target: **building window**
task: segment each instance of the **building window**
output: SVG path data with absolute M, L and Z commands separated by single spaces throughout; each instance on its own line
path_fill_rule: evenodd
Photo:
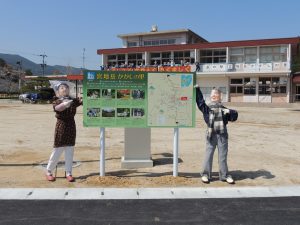
M 229 59 L 230 63 L 243 63 L 244 61 L 244 48 L 231 48 L 230 51 L 230 55 Z
M 151 41 L 144 41 L 144 46 L 151 46 Z
M 255 47 L 248 47 L 244 48 L 231 48 L 230 51 L 230 55 L 229 59 L 230 63 L 256 63 L 257 59 L 257 48 Z
M 241 78 L 236 79 L 235 77 L 235 79 L 231 79 L 230 82 L 230 93 L 233 94 L 242 94 L 243 92 L 243 79 Z
M 137 46 L 137 42 L 127 42 L 127 47 L 136 47 Z
M 262 63 L 279 62 L 286 62 L 287 60 L 287 49 L 286 47 L 278 46 L 268 46 L 264 47 L 260 47 L 260 62 Z
M 168 39 L 168 44 L 171 45 L 176 43 L 176 40 L 174 39 Z
M 125 64 L 125 54 L 121 54 L 117 55 L 109 55 L 107 56 L 108 62 L 108 66 L 118 67 L 119 66 L 123 64 Z
M 168 44 L 168 40 L 160 40 L 159 43 L 161 45 L 167 45 Z
M 191 52 L 189 51 L 175 51 L 174 54 L 174 60 L 175 64 L 184 65 L 182 64 L 189 63 L 194 63 L 195 61 L 194 57 L 191 56 Z
M 256 63 L 257 61 L 257 47 L 247 47 L 249 48 L 245 48 L 245 63 Z
M 140 66 L 145 64 L 145 61 L 143 59 L 143 54 L 141 53 L 134 53 L 132 54 L 128 54 L 128 65 Z
M 153 46 L 164 45 L 168 45 L 175 44 L 176 43 L 176 39 L 163 39 L 159 40 L 150 40 L 144 41 L 144 46 Z
M 163 52 L 161 53 L 162 63 L 164 65 L 169 65 L 171 62 L 171 52 Z
M 238 94 L 251 95 L 255 95 L 256 93 L 256 80 L 252 80 L 251 78 L 235 78 L 230 80 L 230 93 L 233 94 Z
M 161 63 L 161 53 L 150 53 L 150 64 L 153 65 L 160 65 Z
M 259 95 L 270 95 L 271 93 L 271 78 L 269 77 L 265 78 L 264 76 L 264 78 L 260 77 L 259 80 Z
M 287 90 L 287 85 L 286 87 L 287 79 L 277 77 L 273 77 L 272 80 L 272 93 L 275 94 L 286 94 Z
M 287 92 L 287 79 L 284 77 L 269 77 L 267 78 L 259 78 L 259 94 L 263 95 L 280 94 L 286 94 Z
M 159 43 L 159 40 L 152 40 L 151 43 L 152 46 L 156 46 L 159 45 L 160 41 Z
M 117 59 L 117 55 L 109 55 L 107 56 L 108 60 L 116 60 Z
M 201 50 L 200 53 L 200 63 L 226 63 L 226 49 L 216 49 L 210 50 L 212 49 L 208 49 L 206 50 Z
M 256 80 L 252 80 L 249 78 L 244 78 L 244 95 L 255 95 L 256 93 Z

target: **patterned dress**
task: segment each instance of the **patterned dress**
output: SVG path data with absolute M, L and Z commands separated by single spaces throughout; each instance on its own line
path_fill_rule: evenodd
M 53 103 L 53 108 L 56 113 L 55 117 L 57 118 L 57 121 L 55 129 L 54 140 L 54 148 L 69 146 L 73 146 L 75 145 L 76 133 L 76 126 L 75 122 L 74 117 L 76 113 L 76 108 L 82 104 L 79 100 L 78 98 L 74 99 L 70 107 L 60 112 L 55 110 L 56 106 L 62 103 L 62 100 L 58 99 L 59 98 L 55 97 Z

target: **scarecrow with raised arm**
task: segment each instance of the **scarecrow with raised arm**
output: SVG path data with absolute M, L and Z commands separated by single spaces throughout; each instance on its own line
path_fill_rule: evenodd
M 78 106 L 82 105 L 82 100 L 78 98 L 70 98 L 70 87 L 68 82 L 57 82 L 52 86 L 56 94 L 53 100 L 53 107 L 57 120 L 55 129 L 53 150 L 51 155 L 47 166 L 46 177 L 48 181 L 54 181 L 57 179 L 53 175 L 53 171 L 57 165 L 57 164 L 62 153 L 64 152 L 65 156 L 65 165 L 66 179 L 70 182 L 74 182 L 75 180 L 72 175 L 72 170 L 74 150 L 75 143 L 76 137 L 76 126 L 74 118 Z

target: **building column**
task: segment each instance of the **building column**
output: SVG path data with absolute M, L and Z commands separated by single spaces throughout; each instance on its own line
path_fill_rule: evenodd
M 291 44 L 289 44 L 287 50 L 287 64 L 288 68 L 286 69 L 290 70 L 291 66 Z
M 230 95 L 230 78 L 228 75 L 227 80 L 227 100 L 226 98 L 227 102 L 231 102 Z
M 126 53 L 125 56 L 125 64 L 128 65 L 128 53 Z
M 256 71 L 259 71 L 260 70 L 259 65 L 260 61 L 259 58 L 260 52 L 260 48 L 261 47 L 257 46 L 257 53 L 256 66 Z
M 293 92 L 292 79 L 292 75 L 293 74 L 289 73 L 287 75 L 287 101 L 288 103 L 293 102 L 294 102 L 293 95 L 292 90 Z M 288 44 L 287 51 L 287 70 L 290 70 L 291 68 L 291 44 Z
M 287 73 L 287 88 L 286 93 L 287 91 L 287 97 L 286 102 L 288 103 L 293 102 L 292 97 L 293 96 L 292 89 L 292 78 L 291 73 Z
M 256 79 L 256 92 L 257 98 L 257 102 L 259 102 L 259 75 Z
M 195 53 L 195 62 L 199 62 L 199 50 L 197 49 L 193 50 L 195 51 L 194 55 Z
M 229 47 L 226 47 L 226 64 L 230 63 L 229 62 Z
M 149 52 L 146 52 L 145 50 L 144 55 L 145 65 L 149 66 L 150 65 Z
M 107 63 L 107 55 L 102 54 L 101 57 L 102 64 L 104 67 Z

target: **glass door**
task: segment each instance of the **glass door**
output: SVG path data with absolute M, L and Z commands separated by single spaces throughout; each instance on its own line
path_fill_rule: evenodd
M 300 84 L 296 85 L 296 92 L 295 101 L 300 101 Z

